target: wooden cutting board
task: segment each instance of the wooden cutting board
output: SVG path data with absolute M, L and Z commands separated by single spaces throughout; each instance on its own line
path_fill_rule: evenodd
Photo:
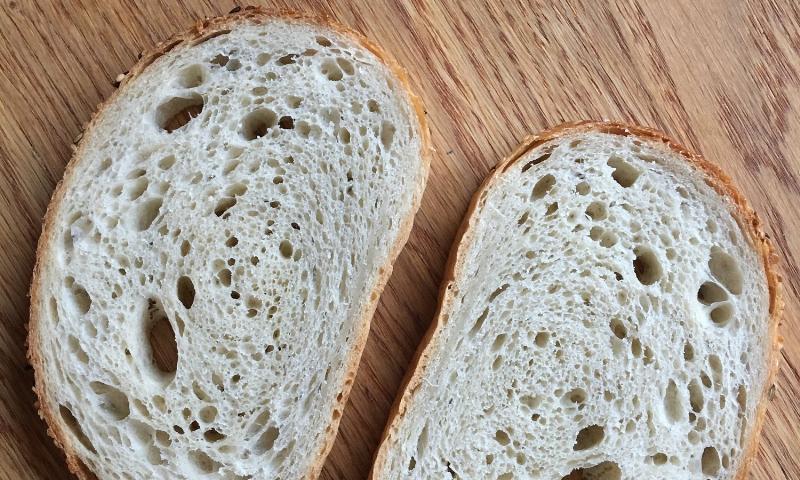
M 564 121 L 583 119 L 614 119 L 657 127 L 722 165 L 755 205 L 781 254 L 786 281 L 785 343 L 775 396 L 771 403 L 752 477 L 759 479 L 800 479 L 800 321 L 795 313 L 800 309 L 800 80 L 800 7 L 794 1 L 637 1 L 603 2 L 570 0 L 525 2 L 441 2 L 414 0 L 398 2 L 296 1 L 277 5 L 326 13 L 383 45 L 405 66 L 426 105 L 436 151 L 428 188 L 413 232 L 381 300 L 340 433 L 324 470 L 324 479 L 364 479 L 388 412 L 409 360 L 432 317 L 438 286 L 451 241 L 471 194 L 490 169 L 527 134 Z M 0 479 L 69 479 L 62 457 L 49 440 L 33 406 L 32 373 L 24 357 L 29 284 L 41 219 L 52 191 L 70 157 L 72 142 L 98 104 L 113 91 L 112 80 L 136 61 L 137 53 L 205 16 L 228 12 L 233 2 L 143 2 L 135 4 L 81 0 L 31 2 L 0 0 L 0 351 Z

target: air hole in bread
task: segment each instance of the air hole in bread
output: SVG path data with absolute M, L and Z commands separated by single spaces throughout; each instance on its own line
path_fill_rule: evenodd
M 203 111 L 204 103 L 202 96 L 196 93 L 188 93 L 184 96 L 180 97 L 173 97 L 159 105 L 156 111 L 156 121 L 159 127 L 169 133 L 171 133 L 185 126 L 195 118 Z
M 249 141 L 265 136 L 270 128 L 273 128 L 277 123 L 277 116 L 275 112 L 266 108 L 260 108 L 250 113 L 243 118 L 242 123 L 241 135 L 245 139 Z
M 507 340 L 507 338 L 508 338 L 506 334 L 498 334 L 492 344 L 491 349 L 492 352 L 495 352 L 501 349 Z
M 591 467 L 573 469 L 570 474 L 562 478 L 562 480 L 621 480 L 622 474 L 620 467 L 615 462 L 609 461 L 605 461 Z
M 153 405 L 157 408 L 159 412 L 164 413 L 166 413 L 167 410 L 166 401 L 163 396 L 159 395 L 154 395 L 151 400 Z
M 130 413 L 129 399 L 126 394 L 114 387 L 98 381 L 89 382 L 91 390 L 102 399 L 100 405 L 101 410 L 108 414 L 115 420 L 119 421 L 128 417 Z
M 76 418 L 70 409 L 64 405 L 60 404 L 59 407 L 59 412 L 62 420 L 68 429 L 84 448 L 95 454 L 97 453 L 95 448 L 87 436 L 86 436 Z
M 283 116 L 279 119 L 278 124 L 281 129 L 294 129 L 294 121 L 293 117 L 289 116 Z
M 489 312 L 487 307 L 476 320 L 473 326 L 469 332 L 469 337 L 474 337 L 481 329 L 487 317 Z
M 193 282 L 189 277 L 184 275 L 179 278 L 177 282 L 177 297 L 186 310 L 191 308 L 194 302 L 195 296 L 195 288 Z
M 234 159 L 226 163 L 222 171 L 223 176 L 225 176 L 229 174 L 235 170 L 241 163 L 239 160 Z
M 700 373 L 700 378 L 703 385 L 707 388 L 711 388 L 713 384 L 710 378 L 707 374 L 706 372 L 702 371 Z
M 90 309 L 92 304 L 92 300 L 89 294 L 82 286 L 75 282 L 74 277 L 69 276 L 65 278 L 65 284 L 69 294 L 68 297 L 70 306 L 81 314 L 86 314 Z
M 148 229 L 159 214 L 162 206 L 163 200 L 161 197 L 154 197 L 141 202 L 137 207 L 133 209 L 133 219 L 132 217 L 133 226 L 139 231 L 144 231 Z
M 348 60 L 340 57 L 336 61 L 339 67 L 348 75 L 355 75 L 355 69 L 352 63 Z
M 692 379 L 689 383 L 687 389 L 688 389 L 690 406 L 693 412 L 698 413 L 702 411 L 704 404 L 704 400 L 703 389 L 697 379 Z
M 608 248 L 612 247 L 617 244 L 618 240 L 618 236 L 613 231 L 607 230 L 601 235 L 599 243 L 603 248 Z
M 160 465 L 164 464 L 164 458 L 163 460 L 161 449 L 154 445 L 152 445 L 148 448 L 146 457 L 148 461 L 151 465 Z
M 377 101 L 373 99 L 371 99 L 367 101 L 367 103 L 368 111 L 374 113 L 379 113 L 380 109 L 379 105 Z
M 689 362 L 693 361 L 695 357 L 693 345 L 687 341 L 684 345 L 684 351 L 683 349 L 684 359 L 688 362 Z
M 609 325 L 611 330 L 616 337 L 620 339 L 625 339 L 627 335 L 627 329 L 623 322 L 618 318 L 612 318 Z
M 722 377 L 723 372 L 722 365 L 720 358 L 715 354 L 711 354 L 708 358 L 708 363 L 710 368 L 711 368 L 714 385 L 717 390 L 721 387 Z
M 160 372 L 167 374 L 174 375 L 177 368 L 178 356 L 178 352 L 176 336 L 171 324 L 159 301 L 148 299 L 148 304 L 145 322 L 145 328 L 147 333 L 148 343 L 153 364 Z
M 205 79 L 205 72 L 203 66 L 198 64 L 194 64 L 183 68 L 178 74 L 177 80 L 179 85 L 184 88 L 194 88 L 202 85 Z
M 187 256 L 191 249 L 191 243 L 187 240 L 183 240 L 180 247 L 180 253 L 182 257 L 183 257 Z
M 575 404 L 580 406 L 580 405 L 584 404 L 588 397 L 587 392 L 582 388 L 575 388 L 563 395 L 562 399 L 562 403 L 565 405 Z
M 686 417 L 682 399 L 676 383 L 673 379 L 670 379 L 667 386 L 663 402 L 665 411 L 669 420 L 673 423 L 685 421 Z
M 575 442 L 573 446 L 573 451 L 580 451 L 589 449 L 595 447 L 601 443 L 605 435 L 603 426 L 597 425 L 591 425 L 582 429 L 577 433 Z
M 278 58 L 276 62 L 278 65 L 283 66 L 291 65 L 296 63 L 296 59 L 299 55 L 296 53 L 289 53 Z
M 718 475 L 720 468 L 720 459 L 719 454 L 716 448 L 709 446 L 704 449 L 701 458 L 701 469 L 703 474 L 706 475 L 714 476 Z
M 227 436 L 212 428 L 204 432 L 203 437 L 207 442 L 213 443 L 217 442 L 226 438 Z
M 711 249 L 708 265 L 713 276 L 731 293 L 738 295 L 742 293 L 743 281 L 743 275 L 735 258 L 728 254 L 718 247 L 714 245 Z
M 279 251 L 282 257 L 287 258 L 291 258 L 293 253 L 293 248 L 292 243 L 288 240 L 282 240 L 279 245 Z
M 745 385 L 739 385 L 737 391 L 737 396 L 736 396 L 738 408 L 740 413 L 740 415 L 744 415 L 746 411 L 747 403 L 747 393 Z
M 155 441 L 161 446 L 165 447 L 169 447 L 172 442 L 169 434 L 162 430 L 155 430 Z
M 229 61 L 225 66 L 227 71 L 234 71 L 238 70 L 242 66 L 241 62 L 237 59 L 234 58 Z
M 132 402 L 136 412 L 143 418 L 151 418 L 149 410 L 145 404 L 140 400 L 138 398 L 134 398 Z
M 637 247 L 634 251 L 636 257 L 633 261 L 633 266 L 637 279 L 644 285 L 651 285 L 658 281 L 663 274 L 663 269 L 656 255 L 650 250 L 643 247 Z
M 550 204 L 549 204 L 546 210 L 545 215 L 545 216 L 549 216 L 555 214 L 555 213 L 558 209 L 558 202 L 554 202 Z
M 642 353 L 642 347 L 641 342 L 637 337 L 636 339 L 635 337 L 631 339 L 631 351 L 634 357 L 638 358 L 641 357 Z
M 192 381 L 192 390 L 194 394 L 198 399 L 202 401 L 211 402 L 212 398 L 205 392 L 201 386 L 197 381 Z M 206 423 L 213 421 L 213 417 L 211 420 L 206 420 L 203 416 L 203 411 L 206 411 L 206 413 L 213 413 L 212 416 L 216 416 L 216 408 L 212 411 L 206 410 L 210 407 L 205 407 L 201 412 L 200 416 L 202 420 Z
M 542 396 L 526 395 L 522 395 L 519 399 L 520 403 L 530 409 L 533 410 L 537 408 L 541 405 L 542 401 Z
M 338 81 L 343 78 L 343 74 L 342 70 L 334 59 L 327 59 L 322 62 L 321 67 L 321 73 L 330 81 Z
M 697 294 L 697 298 L 699 302 L 705 305 L 709 305 L 727 300 L 728 298 L 727 292 L 720 286 L 713 282 L 704 282 L 699 289 Z
M 238 238 L 234 236 L 231 236 L 226 240 L 225 245 L 230 248 L 232 248 L 238 245 Z
M 536 334 L 534 338 L 534 342 L 536 346 L 542 348 L 546 346 L 549 341 L 550 337 L 550 333 L 545 331 L 541 331 Z
M 599 201 L 595 201 L 590 204 L 586 209 L 586 215 L 594 221 L 606 219 L 608 215 L 607 208 L 605 203 Z
M 612 177 L 620 186 L 627 188 L 633 185 L 640 175 L 640 171 L 622 158 L 613 154 L 606 163 L 613 168 Z
M 668 458 L 666 454 L 660 452 L 655 454 L 651 457 L 651 461 L 652 461 L 654 465 L 663 465 L 667 463 Z
M 146 174 L 146 170 L 142 168 L 136 168 L 132 170 L 126 175 L 126 180 L 132 180 L 137 179 L 145 175 Z
M 56 298 L 53 296 L 51 296 L 48 302 L 48 316 L 51 321 L 53 325 L 58 325 L 60 320 L 58 312 L 58 307 Z
M 227 218 L 228 214 L 225 213 L 236 204 L 237 200 L 232 197 L 221 197 L 218 201 L 214 209 L 214 214 L 219 217 Z
M 494 437 L 495 441 L 501 445 L 504 446 L 508 445 L 511 441 L 509 436 L 508 433 L 503 430 L 497 430 Z
M 333 44 L 332 43 L 329 39 L 323 36 L 316 36 L 315 39 L 316 43 L 324 47 L 329 47 Z
M 537 181 L 532 191 L 532 199 L 539 199 L 545 196 L 552 188 L 556 184 L 556 180 L 554 176 L 550 174 L 547 174 Z
M 207 474 L 216 472 L 220 469 L 222 465 L 214 460 L 205 453 L 199 450 L 194 450 L 189 452 L 188 457 L 191 462 L 196 468 L 201 473 Z
M 509 284 L 505 283 L 493 291 L 488 297 L 488 302 L 492 302 L 510 286 Z
M 577 193 L 581 195 L 586 195 L 591 192 L 591 188 L 590 186 L 587 182 L 583 181 L 583 182 L 578 183 L 575 188 Z
M 272 56 L 270 53 L 262 52 L 264 53 L 259 53 L 256 57 L 256 64 L 259 66 L 263 66 L 268 63 Z
M 89 361 L 89 357 L 83 349 L 78 339 L 74 335 L 69 335 L 67 340 L 68 346 L 70 350 L 76 357 L 81 363 L 87 364 Z
M 221 53 L 219 54 L 218 54 L 209 61 L 210 64 L 218 66 L 224 66 L 228 64 L 229 58 L 228 56 Z
M 149 183 L 148 179 L 144 176 L 132 181 L 128 190 L 128 199 L 131 201 L 135 200 L 141 196 L 145 191 L 148 187 Z
M 229 269 L 226 268 L 221 270 L 217 273 L 217 277 L 222 285 L 227 287 L 231 285 L 232 273 Z
M 385 150 L 389 150 L 393 142 L 396 129 L 395 125 L 391 122 L 387 121 L 382 121 L 380 129 L 380 136 L 381 142 Z
M 552 152 L 547 152 L 532 160 L 528 162 L 523 166 L 521 170 L 523 173 L 525 172 L 534 166 L 539 164 L 543 162 L 549 158 Z
M 491 366 L 491 367 L 494 371 L 499 370 L 502 366 L 504 362 L 504 359 L 502 355 L 498 355 L 494 360 Z
M 732 304 L 728 302 L 724 302 L 717 305 L 713 307 L 710 313 L 710 317 L 713 323 L 717 326 L 722 327 L 727 326 L 733 317 L 734 310 Z
M 279 429 L 273 426 L 270 426 L 260 435 L 255 444 L 254 449 L 257 454 L 263 454 L 273 449 L 275 442 L 280 435 Z
M 173 155 L 169 155 L 164 157 L 158 162 L 158 167 L 163 170 L 169 170 L 174 165 L 176 161 L 176 157 Z

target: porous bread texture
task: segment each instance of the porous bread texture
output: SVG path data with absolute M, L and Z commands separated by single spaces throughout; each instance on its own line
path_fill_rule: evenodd
M 379 293 L 409 229 L 427 174 L 426 133 L 404 82 L 373 47 L 338 29 L 297 19 L 262 16 L 255 21 L 238 20 L 183 41 L 131 78 L 91 123 L 49 211 L 33 281 L 30 356 L 35 367 L 40 407 L 57 442 L 65 448 L 71 468 L 83 477 L 116 478 L 299 478 L 316 474 L 333 437 Z
M 706 174 L 665 144 L 636 136 L 605 133 L 590 126 L 547 139 L 491 177 L 476 203 L 455 258 L 455 278 L 445 283 L 441 311 L 394 418 L 388 427 L 372 473 L 375 479 L 474 478 L 509 479 L 637 479 L 733 478 L 741 473 L 752 448 L 752 437 L 761 419 L 759 402 L 770 376 L 774 349 L 773 273 L 765 271 L 761 249 L 733 214 L 733 203 L 710 186 Z

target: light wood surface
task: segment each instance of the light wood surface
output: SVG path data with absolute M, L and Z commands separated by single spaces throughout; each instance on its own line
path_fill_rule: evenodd
M 781 254 L 785 278 L 784 350 L 774 398 L 769 406 L 765 430 L 751 476 L 757 479 L 800 479 L 800 321 L 795 313 L 800 307 L 800 87 L 800 4 L 787 0 L 643 1 L 597 2 L 590 0 L 480 2 L 476 1 L 330 2 L 297 0 L 277 6 L 326 13 L 380 43 L 404 65 L 426 105 L 436 151 L 426 194 L 409 242 L 382 297 L 339 436 L 323 473 L 325 479 L 364 479 L 390 407 L 408 363 L 433 314 L 439 281 L 452 238 L 472 193 L 487 173 L 524 135 L 568 120 L 614 119 L 658 128 L 722 165 L 753 203 Z M 49 440 L 33 406 L 32 373 L 24 355 L 28 302 L 27 293 L 41 220 L 53 188 L 71 154 L 71 144 L 98 104 L 113 91 L 112 80 L 136 61 L 137 53 L 203 17 L 228 12 L 233 2 L 110 2 L 69 0 L 33 2 L 0 0 L 0 317 L 0 479 L 69 479 L 62 457 Z

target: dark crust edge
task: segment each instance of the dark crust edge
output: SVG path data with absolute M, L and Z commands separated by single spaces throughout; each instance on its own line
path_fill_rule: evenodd
M 623 136 L 634 136 L 652 146 L 677 153 L 688 163 L 703 175 L 705 182 L 730 203 L 730 211 L 761 260 L 768 288 L 769 302 L 769 335 L 771 346 L 766 353 L 765 366 L 767 373 L 746 445 L 742 453 L 742 462 L 734 479 L 744 480 L 757 452 L 759 435 L 763 425 L 769 400 L 769 390 L 773 386 L 778 369 L 783 339 L 779 332 L 784 306 L 778 257 L 756 214 L 728 176 L 718 165 L 689 150 L 659 131 L 645 127 L 605 121 L 582 121 L 562 124 L 537 134 L 525 137 L 512 153 L 495 166 L 472 197 L 460 227 L 454 238 L 440 289 L 436 313 L 411 362 L 391 410 L 375 456 L 369 479 L 378 478 L 386 460 L 387 450 L 392 446 L 394 433 L 398 426 L 424 377 L 430 355 L 436 345 L 431 341 L 442 324 L 442 316 L 448 314 L 452 299 L 451 290 L 461 270 L 463 252 L 470 249 L 473 239 L 472 227 L 480 205 L 484 203 L 488 192 L 506 171 L 529 152 L 549 141 L 576 134 L 597 132 Z
M 346 360 L 341 395 L 335 399 L 330 422 L 324 433 L 323 440 L 303 478 L 318 478 L 334 442 L 344 407 L 347 402 L 369 332 L 371 322 L 381 294 L 391 274 L 393 265 L 409 237 L 416 212 L 418 211 L 429 171 L 433 151 L 425 112 L 421 101 L 413 91 L 405 71 L 394 58 L 359 32 L 342 25 L 328 16 L 300 13 L 292 10 L 255 7 L 250 6 L 221 16 L 197 21 L 192 27 L 161 42 L 144 52 L 130 71 L 118 77 L 119 88 L 101 104 L 81 131 L 86 132 L 93 129 L 98 118 L 124 91 L 129 81 L 137 77 L 156 60 L 174 48 L 192 46 L 226 33 L 235 26 L 246 24 L 258 24 L 273 20 L 304 23 L 330 30 L 351 40 L 372 53 L 385 65 L 398 82 L 417 118 L 421 138 L 420 157 L 421 163 L 420 180 L 415 188 L 411 207 L 400 228 L 383 267 L 379 269 L 376 281 L 360 313 L 360 325 Z M 56 187 L 44 217 L 42 232 L 38 244 L 30 291 L 30 317 L 28 325 L 27 357 L 34 370 L 35 383 L 33 390 L 37 398 L 35 408 L 48 427 L 47 433 L 64 453 L 69 470 L 80 479 L 97 479 L 95 475 L 79 456 L 68 435 L 64 432 L 55 412 L 50 410 L 47 404 L 47 382 L 44 376 L 39 344 L 40 298 L 40 280 L 42 265 L 48 261 L 50 245 L 53 240 L 56 211 L 60 208 L 67 186 L 71 183 L 77 166 L 83 158 L 85 142 L 79 142 Z

